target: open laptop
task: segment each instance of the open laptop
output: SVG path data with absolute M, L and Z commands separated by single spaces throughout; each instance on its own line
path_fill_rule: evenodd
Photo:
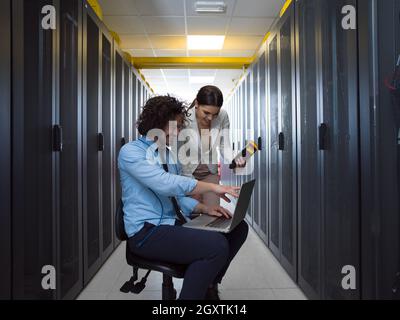
M 204 230 L 213 231 L 224 233 L 229 233 L 235 229 L 246 217 L 247 210 L 249 206 L 252 194 L 255 184 L 255 180 L 249 182 L 244 184 L 241 189 L 239 197 L 237 201 L 236 206 L 233 206 L 234 210 L 233 214 L 232 206 L 226 205 L 221 205 L 230 211 L 233 215 L 232 219 L 213 217 L 206 215 L 202 215 L 187 223 L 182 226 L 188 228 Z

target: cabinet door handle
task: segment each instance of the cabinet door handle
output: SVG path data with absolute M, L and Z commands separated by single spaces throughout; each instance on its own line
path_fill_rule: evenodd
M 280 133 L 279 134 L 279 146 L 278 150 L 283 151 L 284 151 L 285 147 L 285 140 L 284 133 L 282 132 Z
M 262 137 L 259 137 L 258 140 L 258 151 L 262 151 L 263 148 Z
M 63 133 L 62 126 L 58 125 L 54 125 L 53 128 L 52 136 L 53 144 L 53 151 L 56 152 L 62 152 L 63 150 Z
M 319 149 L 322 150 L 327 150 L 327 138 L 328 128 L 326 124 L 324 123 L 322 123 L 319 128 Z
M 99 133 L 98 136 L 98 151 L 104 151 L 105 146 L 104 143 L 104 137 L 103 133 Z
M 232 150 L 235 150 L 235 143 L 233 141 L 232 146 Z

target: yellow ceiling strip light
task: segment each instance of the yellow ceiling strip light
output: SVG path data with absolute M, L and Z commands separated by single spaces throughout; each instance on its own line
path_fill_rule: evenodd
M 100 5 L 97 0 L 87 0 L 88 3 L 94 11 L 101 21 L 103 21 L 103 14 L 102 9 Z
M 241 69 L 248 66 L 252 63 L 252 58 L 246 58 L 238 57 L 240 58 L 228 57 L 133 57 L 132 60 L 132 64 L 138 69 Z

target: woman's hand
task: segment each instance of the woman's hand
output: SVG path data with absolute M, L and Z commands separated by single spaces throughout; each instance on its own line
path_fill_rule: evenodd
M 217 217 L 223 217 L 227 219 L 231 219 L 232 218 L 232 214 L 226 209 L 220 206 L 211 206 L 213 207 L 208 207 L 203 211 L 205 211 L 204 213 L 210 216 Z
M 246 161 L 245 159 L 241 157 L 241 158 L 235 160 L 235 162 L 237 166 L 237 168 L 242 168 L 246 167 L 247 162 Z
M 233 187 L 229 186 L 217 185 L 215 184 L 213 189 L 215 189 L 212 191 L 216 194 L 221 198 L 227 202 L 229 203 L 232 201 L 226 196 L 229 195 L 230 195 L 234 197 L 234 198 L 238 198 L 239 197 L 239 193 L 237 192 L 242 188 L 238 187 Z

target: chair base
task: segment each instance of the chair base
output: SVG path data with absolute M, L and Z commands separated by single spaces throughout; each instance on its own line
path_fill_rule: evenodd
M 126 293 L 140 294 L 144 290 L 147 278 L 152 270 L 148 270 L 147 274 L 141 281 L 136 283 L 138 279 L 138 267 L 133 267 L 133 275 L 120 289 L 121 292 Z M 163 274 L 162 293 L 162 300 L 176 300 L 177 293 L 174 287 L 173 280 L 171 276 Z

